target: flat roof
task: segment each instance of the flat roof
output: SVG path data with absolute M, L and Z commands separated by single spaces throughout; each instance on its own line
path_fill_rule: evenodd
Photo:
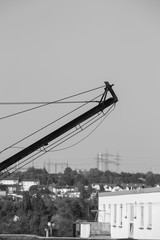
M 153 193 L 160 192 L 160 187 L 152 187 L 150 188 L 143 188 L 131 190 L 124 190 L 109 192 L 101 192 L 97 195 L 100 197 L 109 196 L 124 195 L 127 195 L 138 194 Z

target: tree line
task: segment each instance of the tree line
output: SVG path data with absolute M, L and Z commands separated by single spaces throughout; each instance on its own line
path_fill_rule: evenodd
M 64 173 L 50 174 L 49 174 L 45 168 L 43 169 L 37 169 L 33 167 L 29 167 L 27 171 L 23 172 L 18 172 L 13 175 L 10 176 L 10 178 L 18 178 L 19 180 L 28 179 L 38 179 L 42 185 L 47 185 L 55 183 L 57 187 L 58 186 L 67 186 L 65 185 L 71 186 L 84 185 L 88 186 L 92 184 L 93 183 L 97 183 L 104 184 L 102 183 L 113 184 L 121 184 L 125 183 L 128 184 L 132 183 L 134 184 L 143 183 L 147 186 L 152 186 L 152 187 L 156 184 L 160 184 L 160 174 L 155 174 L 150 171 L 151 172 L 143 173 L 136 173 L 122 172 L 120 173 L 108 171 L 104 172 L 97 169 L 98 168 L 93 168 L 87 171 L 82 171 L 72 170 L 69 166 L 65 169 Z

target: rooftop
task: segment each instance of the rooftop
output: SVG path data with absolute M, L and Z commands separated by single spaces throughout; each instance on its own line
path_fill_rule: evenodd
M 139 194 L 154 193 L 160 192 L 160 187 L 153 187 L 151 188 L 139 188 L 132 190 L 125 190 L 110 192 L 101 192 L 97 195 L 99 195 L 99 197 L 106 196 L 111 196 L 120 195 L 124 195 Z

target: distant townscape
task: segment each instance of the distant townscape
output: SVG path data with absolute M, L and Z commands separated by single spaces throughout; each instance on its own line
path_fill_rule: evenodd
M 31 166 L 26 172 L 18 172 L 5 179 L 0 179 L 0 233 L 17 233 L 36 234 L 42 236 L 73 236 L 73 228 L 75 221 L 86 221 L 95 222 L 98 218 L 98 193 L 127 191 L 151 187 L 159 187 L 160 179 L 160 175 L 149 172 L 145 174 L 143 173 L 119 173 L 108 171 L 103 172 L 95 168 L 88 171 L 77 170 L 73 170 L 69 167 L 66 168 L 63 173 L 49 174 L 44 167 L 44 169 L 37 169 Z

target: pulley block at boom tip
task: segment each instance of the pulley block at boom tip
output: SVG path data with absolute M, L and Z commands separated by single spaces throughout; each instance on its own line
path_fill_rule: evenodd
M 30 145 L 19 152 L 8 158 L 2 162 L 0 164 L 0 171 L 2 171 L 7 168 L 24 158 L 28 156 L 34 152 L 42 147 L 46 146 L 50 142 L 54 140 L 70 130 L 83 122 L 97 114 L 118 101 L 118 99 L 112 88 L 113 85 L 110 85 L 109 82 L 105 82 L 105 89 L 101 99 L 97 106 L 96 106 L 85 112 L 79 116 L 55 130 L 49 134 Z M 107 99 L 107 93 L 110 92 L 111 96 L 111 97 Z
M 106 99 L 108 91 L 109 91 L 113 98 L 114 98 L 115 102 L 119 101 L 118 100 L 118 99 L 115 93 L 112 88 L 114 85 L 115 84 L 110 85 L 109 82 L 105 81 L 107 82 L 103 82 L 105 83 L 105 87 L 104 92 L 100 101 L 100 103 Z

